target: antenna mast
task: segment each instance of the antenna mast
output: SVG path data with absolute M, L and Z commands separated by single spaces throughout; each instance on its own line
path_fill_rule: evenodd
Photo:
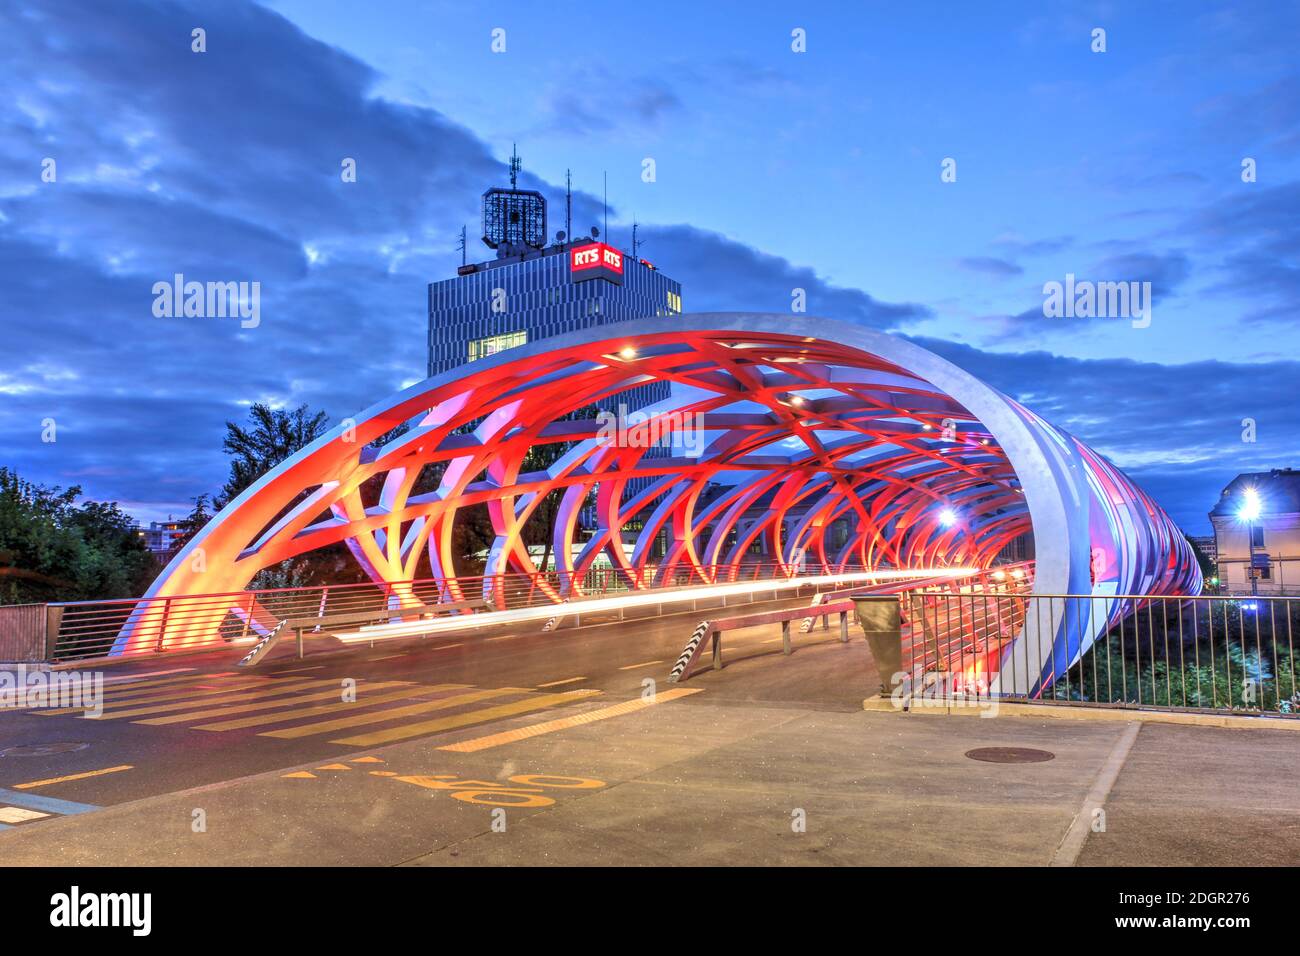
M 462 266 L 466 265 L 467 245 L 467 234 L 466 227 L 463 224 L 458 244 L 458 248 L 462 255 Z
M 607 184 L 607 171 L 603 172 L 604 182 L 604 196 L 603 200 L 604 210 L 604 233 L 606 241 L 609 241 L 608 222 Z
M 510 175 L 511 189 L 516 191 L 518 174 L 521 167 L 520 159 L 517 155 L 517 144 L 512 143 L 512 154 L 510 162 Z
M 572 242 L 572 235 L 571 214 L 572 204 L 571 181 L 571 170 L 566 169 L 566 238 L 568 242 Z

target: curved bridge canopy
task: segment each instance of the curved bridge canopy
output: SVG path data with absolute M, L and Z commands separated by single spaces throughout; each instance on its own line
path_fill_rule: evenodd
M 515 348 L 414 385 L 347 421 L 260 479 L 224 509 L 170 564 L 150 590 L 150 596 L 239 591 L 262 569 L 308 551 L 343 542 L 374 580 L 410 581 L 426 556 L 433 577 L 455 577 L 457 512 L 485 505 L 495 534 L 484 575 L 536 571 L 522 531 L 548 507 L 555 518 L 551 549 L 559 574 L 552 598 L 578 596 L 583 573 L 599 559 L 623 570 L 633 584 L 689 566 L 706 581 L 756 548 L 803 573 L 862 569 L 988 565 L 1018 535 L 1034 533 L 1037 593 L 1123 595 L 1196 593 L 1201 579 L 1191 548 L 1166 514 L 1115 467 L 1079 441 L 950 363 L 904 340 L 842 322 L 789 315 L 725 313 L 687 315 L 604 326 Z M 1063 670 L 1086 648 L 1097 628 L 1063 620 L 1055 638 L 1013 650 L 1019 660 L 1038 660 L 1043 681 Z M 636 388 L 658 379 L 672 382 L 671 398 L 635 412 Z M 1107 597 L 1104 618 L 1122 613 L 1125 600 Z M 546 445 L 564 448 L 559 457 L 529 452 Z M 409 429 L 375 448 L 376 442 L 404 423 Z M 129 625 L 114 650 L 131 648 Z

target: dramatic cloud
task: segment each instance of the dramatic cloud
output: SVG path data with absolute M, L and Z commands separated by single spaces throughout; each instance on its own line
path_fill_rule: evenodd
M 973 272 L 985 274 L 1000 278 L 1004 278 L 1023 274 L 1024 270 L 1021 266 L 1007 260 L 994 257 L 982 257 L 978 256 L 961 258 L 958 263 L 961 267 Z
M 1300 360 L 1241 365 L 1214 360 L 1173 366 L 1128 360 L 1078 360 L 1042 352 L 1012 354 L 988 352 L 939 340 L 917 338 L 919 342 L 1019 401 L 1107 455 L 1150 492 L 1186 527 L 1204 528 L 1207 514 L 1228 481 L 1240 472 L 1290 466 L 1300 455 L 1300 406 L 1274 402 L 1269 396 L 1293 393 L 1300 376 Z M 1255 443 L 1243 441 L 1245 419 L 1255 420 Z
M 427 353 L 425 285 L 454 271 L 453 241 L 463 223 L 477 222 L 479 193 L 504 179 L 503 163 L 459 118 L 374 96 L 380 77 L 372 67 L 251 2 L 76 1 L 26 6 L 0 0 L 0 308 L 5 337 L 0 356 L 0 462 L 44 483 L 81 484 L 89 496 L 119 500 L 146 518 L 184 509 L 190 496 L 218 488 L 226 470 L 220 447 L 224 420 L 242 418 L 251 402 L 310 403 L 339 419 L 424 374 Z M 1295 363 L 1179 365 L 1066 359 L 1043 352 L 999 355 L 928 339 L 927 344 L 1106 451 L 1169 504 L 1176 516 L 1200 526 L 1220 487 L 1240 469 L 1295 463 L 1295 425 Z M 1259 303 L 1256 319 L 1283 319 L 1298 300 L 1300 185 L 1251 188 L 1187 213 L 1173 249 L 1142 240 L 1102 251 L 1064 223 L 1040 240 L 1009 232 L 963 264 L 1021 296 L 1013 277 L 1049 279 L 1047 257 L 1069 254 L 1094 269 L 1089 278 L 1152 281 L 1158 298 L 1182 293 L 1207 249 L 1221 250 L 1212 291 L 1243 293 Z M 646 225 L 649 258 L 683 283 L 686 309 L 789 311 L 801 289 L 807 312 L 906 333 L 935 315 L 923 301 L 887 302 L 800 264 L 791 248 L 761 251 L 706 223 Z M 534 121 L 562 123 L 575 135 L 649 128 L 688 106 L 687 87 L 779 90 L 792 81 L 777 69 L 727 59 L 713 65 L 684 65 L 662 82 L 634 75 L 616 85 L 617 128 L 553 95 Z M 178 274 L 192 281 L 261 282 L 260 324 L 246 328 L 236 319 L 158 318 L 153 313 L 153 286 Z M 1041 321 L 1041 305 L 1026 298 L 1024 316 L 1001 319 L 1013 346 Z M 575 194 L 575 229 L 600 220 L 599 200 Z M 526 174 L 525 181 L 562 210 L 563 187 Z M 1241 418 L 1259 419 L 1259 444 L 1240 443 Z M 207 30 L 207 53 L 191 53 L 191 31 L 199 23 Z M 339 176 L 346 159 L 356 161 L 356 183 Z M 56 163 L 56 181 L 41 181 L 46 158 Z M 48 419 L 56 424 L 57 442 L 41 441 Z
M 88 495 L 116 499 L 148 516 L 182 510 L 191 496 L 218 487 L 225 471 L 220 445 L 225 419 L 240 419 L 251 402 L 310 403 L 339 419 L 424 374 L 426 356 L 425 283 L 453 271 L 452 239 L 462 223 L 476 221 L 483 184 L 504 180 L 502 166 L 473 134 L 435 111 L 390 103 L 369 95 L 378 77 L 368 66 L 305 35 L 278 15 L 251 4 L 100 3 L 87 0 L 50 9 L 0 6 L 0 55 L 6 64 L 0 110 L 0 273 L 6 341 L 0 364 L 0 434 L 7 464 L 40 481 L 82 485 Z M 857 290 L 833 287 L 808 270 L 718 235 L 682 226 L 652 231 L 670 272 L 684 282 L 696 308 L 790 308 L 792 288 L 807 289 L 808 309 L 886 327 L 923 313 L 915 307 L 886 305 Z M 255 281 L 261 284 L 260 324 L 244 329 L 238 319 L 157 318 L 152 285 L 178 275 L 196 281 Z M 648 86 L 620 90 L 620 100 L 645 122 L 673 106 L 673 93 Z M 599 201 L 576 194 L 575 222 L 598 222 Z M 207 53 L 191 52 L 191 29 L 201 21 L 207 32 Z M 561 209 L 562 187 L 526 177 Z M 356 183 L 341 181 L 343 160 L 356 160 Z M 40 180 L 45 157 L 55 160 L 55 182 Z M 51 419 L 57 441 L 40 440 Z

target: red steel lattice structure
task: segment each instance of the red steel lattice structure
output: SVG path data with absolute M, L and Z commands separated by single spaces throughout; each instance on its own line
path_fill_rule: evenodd
M 305 552 L 343 542 L 374 581 L 410 582 L 425 565 L 448 584 L 445 600 L 457 602 L 455 530 L 458 512 L 485 505 L 495 534 L 483 574 L 486 599 L 508 574 L 538 572 L 522 533 L 547 499 L 557 508 L 551 545 L 559 576 L 546 588 L 554 601 L 581 597 L 583 576 L 603 555 L 633 588 L 688 570 L 702 582 L 728 579 L 756 543 L 777 565 L 807 573 L 886 568 L 989 567 L 1009 542 L 1036 531 L 1038 580 L 1046 594 L 1102 587 L 1119 594 L 1192 592 L 1200 583 L 1188 546 L 1166 515 L 1115 468 L 1079 442 L 935 355 L 899 339 L 843 323 L 786 316 L 716 313 L 595 328 L 514 349 L 416 384 L 346 422 L 259 480 L 219 514 L 172 562 L 150 591 L 150 596 L 239 591 L 260 570 Z M 673 395 L 621 429 L 590 409 L 617 410 L 621 393 L 656 379 L 673 383 Z M 1040 648 L 1046 674 L 1068 664 L 1083 648 Z M 530 448 L 561 443 L 564 451 L 549 467 L 529 471 Z M 180 615 L 164 629 L 163 645 L 184 631 L 192 643 L 194 624 Z M 124 627 L 114 651 L 129 651 L 139 620 Z M 405 422 L 410 429 L 377 448 L 371 444 Z M 595 525 L 590 537 L 579 542 L 584 509 Z

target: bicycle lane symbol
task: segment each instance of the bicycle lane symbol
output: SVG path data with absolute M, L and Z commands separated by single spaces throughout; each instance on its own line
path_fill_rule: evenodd
M 399 775 L 391 771 L 370 771 L 371 775 L 383 777 L 433 790 L 448 791 L 453 799 L 473 804 L 522 808 L 539 808 L 553 805 L 556 801 L 553 797 L 546 795 L 545 790 L 560 790 L 575 791 L 600 789 L 607 785 L 604 781 L 588 778 L 541 774 L 516 774 L 507 779 L 510 786 L 494 781 L 459 779 L 454 775 Z

